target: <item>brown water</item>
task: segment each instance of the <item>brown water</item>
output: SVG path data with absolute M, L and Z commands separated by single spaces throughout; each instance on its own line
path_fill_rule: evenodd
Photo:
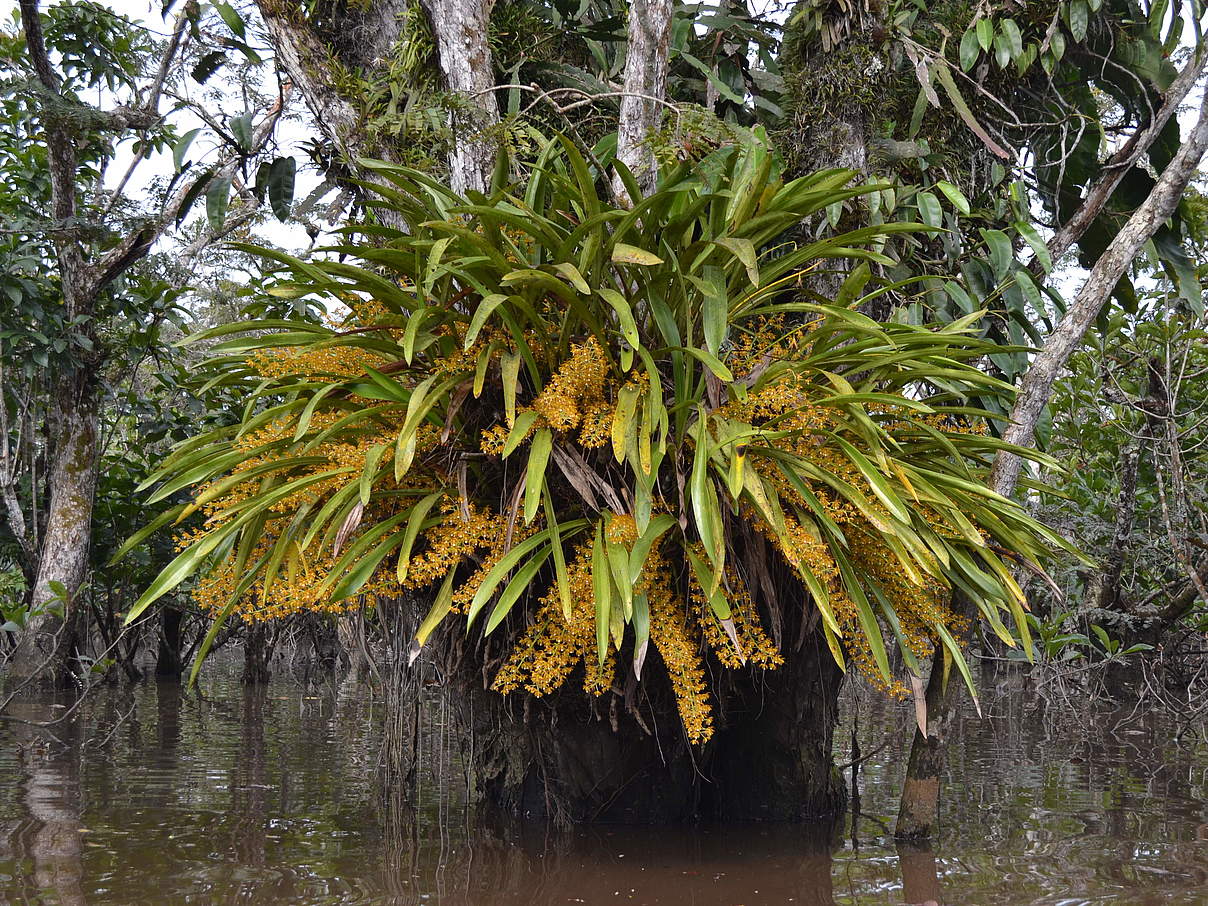
M 0 723 L 0 904 L 575 904 L 863 904 L 867 906 L 934 901 L 947 904 L 1208 904 L 1208 744 L 1202 724 L 1174 739 L 1178 728 L 1168 718 L 1124 708 L 1099 709 L 1058 721 L 1045 718 L 1034 702 L 1013 695 L 960 722 L 951 754 L 956 780 L 946 788 L 943 832 L 932 851 L 898 851 L 889 836 L 910 712 L 849 694 L 840 731 L 845 760 L 853 726 L 865 752 L 878 749 L 860 771 L 860 813 L 838 829 L 749 825 L 718 828 L 591 828 L 563 835 L 543 827 L 472 829 L 455 803 L 461 782 L 439 738 L 431 740 L 417 823 L 390 833 L 375 787 L 380 703 L 281 682 L 256 696 L 219 671 L 204 682 L 207 697 L 183 696 L 175 686 L 151 684 L 90 699 L 76 722 L 58 727 L 59 744 L 17 722 Z M 50 702 L 27 701 L 9 713 L 37 721 L 62 710 Z

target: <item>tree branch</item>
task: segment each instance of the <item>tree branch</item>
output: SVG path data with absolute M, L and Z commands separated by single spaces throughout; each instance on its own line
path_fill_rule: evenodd
M 1208 145 L 1208 92 L 1204 94 L 1196 126 L 1162 174 L 1146 199 L 1128 220 L 1096 263 L 1067 311 L 1025 373 L 1003 439 L 1011 444 L 1027 447 L 1032 445 L 1036 426 L 1057 378 L 1119 280 L 1142 246 L 1174 212 Z M 991 488 L 1009 497 L 1015 490 L 1022 465 L 1020 456 L 1001 450 L 995 459 L 990 478 Z
M 1208 51 L 1201 50 L 1185 67 L 1166 91 L 1162 105 L 1145 128 L 1135 132 L 1124 145 L 1103 164 L 1101 176 L 1088 192 L 1077 210 L 1057 231 L 1047 244 L 1051 259 L 1055 261 L 1083 236 L 1092 223 L 1100 214 L 1124 176 L 1151 147 L 1161 131 L 1208 66 Z M 1030 269 L 1039 277 L 1041 267 L 1039 261 L 1034 259 Z

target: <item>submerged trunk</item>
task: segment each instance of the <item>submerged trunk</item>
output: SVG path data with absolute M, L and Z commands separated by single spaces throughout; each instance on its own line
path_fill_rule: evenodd
M 87 576 L 91 537 L 91 520 L 97 477 L 99 402 L 93 376 L 82 368 L 60 379 L 55 401 L 54 432 L 55 439 L 50 480 L 50 505 L 41 545 L 37 577 L 30 597 L 31 613 L 28 624 L 8 664 L 8 675 L 15 679 L 40 679 L 62 684 L 69 682 L 81 611 L 76 600 Z
M 838 701 L 843 675 L 817 631 L 812 632 L 798 651 L 786 654 L 786 665 L 764 675 L 759 683 L 745 683 L 727 706 L 724 729 L 718 735 L 711 767 L 712 813 L 727 820 L 762 820 L 793 821 L 834 818 L 842 813 L 846 802 L 846 789 L 832 759 L 833 737 L 838 715 Z
M 161 677 L 178 677 L 182 675 L 184 666 L 182 656 L 183 642 L 182 635 L 183 613 L 178 607 L 166 606 L 161 610 L 161 623 L 155 674 Z
M 619 675 L 613 691 L 594 699 L 582 692 L 574 673 L 562 689 L 540 700 L 522 692 L 505 697 L 485 687 L 493 671 L 483 668 L 476 652 L 458 651 L 437 668 L 420 660 L 410 667 L 400 656 L 417 623 L 414 613 L 396 617 L 395 655 L 387 666 L 384 766 L 391 800 L 409 796 L 412 804 L 429 802 L 428 778 L 465 775 L 467 802 L 495 815 L 577 822 L 670 823 L 703 818 L 728 820 L 831 821 L 843 811 L 846 791 L 830 757 L 842 676 L 817 632 L 801 633 L 805 613 L 785 627 L 785 637 L 804 640 L 779 670 L 728 677 L 716 694 L 716 732 L 713 740 L 700 748 L 687 745 L 662 663 L 652 655 L 640 681 Z
M 246 686 L 256 686 L 268 683 L 271 678 L 270 664 L 273 644 L 265 623 L 259 622 L 248 625 L 243 643 L 244 662 L 241 677 L 241 683 Z
M 912 742 L 906 774 L 901 794 L 895 836 L 898 841 L 922 841 L 931 837 L 938 817 L 941 778 L 946 762 L 945 738 L 948 725 L 955 709 L 956 699 L 951 688 L 944 690 L 944 671 L 932 666 L 926 691 L 926 736 L 916 727 Z M 952 686 L 959 682 L 955 677 L 949 677 Z

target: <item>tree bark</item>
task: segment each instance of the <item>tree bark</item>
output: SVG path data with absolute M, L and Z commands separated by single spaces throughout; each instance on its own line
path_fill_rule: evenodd
M 948 729 L 955 710 L 957 678 L 949 677 L 949 687 L 945 689 L 943 671 L 940 664 L 933 662 L 925 694 L 927 708 L 926 737 L 917 727 L 914 731 L 906 775 L 901 794 L 895 836 L 898 841 L 920 841 L 930 838 L 938 817 L 940 786 L 946 759 L 945 743 Z
M 91 373 L 80 369 L 60 377 L 55 403 L 54 428 L 55 439 L 50 479 L 51 499 L 41 546 L 37 576 L 31 595 L 31 616 L 8 665 L 8 676 L 19 680 L 43 678 L 61 685 L 70 680 L 70 663 L 75 647 L 79 610 L 76 599 L 87 575 L 91 537 L 91 519 L 97 479 L 99 400 Z M 61 598 L 56 588 L 66 591 L 62 620 L 45 606 Z
M 846 792 L 831 756 L 842 674 L 816 631 L 803 629 L 806 611 L 786 624 L 785 636 L 804 640 L 777 671 L 730 676 L 715 692 L 715 737 L 708 745 L 692 748 L 685 739 L 668 679 L 658 656 L 648 659 L 639 684 L 625 658 L 613 690 L 596 699 L 585 696 L 573 674 L 565 688 L 539 700 L 522 693 L 505 697 L 485 687 L 481 653 L 430 640 L 424 657 L 409 665 L 405 655 L 423 610 L 401 601 L 379 610 L 388 629 L 389 650 L 383 668 L 386 701 L 383 762 L 386 791 L 397 809 L 430 799 L 425 780 L 440 768 L 433 760 L 448 756 L 449 742 L 458 745 L 467 780 L 466 802 L 495 816 L 546 819 L 565 824 L 584 822 L 654 824 L 709 819 L 831 822 L 842 813 Z
M 786 653 L 786 664 L 750 683 L 745 676 L 725 703 L 722 728 L 708 756 L 705 812 L 723 820 L 797 821 L 835 818 L 842 813 L 846 803 L 846 788 L 832 758 L 832 747 L 843 675 L 815 627 L 796 652 Z
M 256 686 L 268 683 L 271 678 L 270 662 L 272 657 L 273 641 L 270 637 L 265 623 L 259 622 L 248 626 L 243 641 L 244 662 L 240 682 L 245 686 Z
M 657 183 L 657 166 L 649 139 L 659 126 L 664 107 L 669 63 L 669 49 L 673 8 L 672 0 L 634 0 L 629 11 L 626 58 L 618 134 L 617 158 L 631 170 L 644 193 L 650 193 Z M 618 177 L 614 182 L 614 192 L 619 200 L 628 200 L 628 193 Z
M 257 4 L 280 66 L 300 91 L 316 125 L 346 158 L 353 160 L 365 154 L 365 132 L 359 115 L 353 104 L 338 91 L 331 76 L 332 53 L 305 20 L 304 14 L 299 6 L 277 0 L 257 0 Z M 398 36 L 398 25 L 394 24 L 394 37 Z M 388 32 L 387 26 L 379 34 Z
M 451 188 L 460 196 L 471 190 L 484 193 L 489 186 L 498 144 L 486 131 L 499 122 L 498 104 L 493 91 L 495 83 L 489 40 L 489 19 L 492 0 L 423 0 L 423 5 L 431 23 L 444 82 L 448 90 L 464 99 L 465 111 L 455 111 L 452 117 L 454 143 L 449 162 Z
M 21 680 L 39 677 L 65 682 L 74 645 L 74 600 L 87 573 L 92 508 L 95 489 L 99 410 L 94 376 L 89 369 L 78 367 L 57 377 L 51 409 L 53 444 L 50 480 L 50 506 L 39 550 L 36 577 L 30 593 L 31 616 L 8 665 L 9 676 Z M 67 124 L 50 109 L 43 109 L 53 216 L 58 223 L 71 223 L 76 216 L 77 168 L 75 137 Z M 91 314 L 94 293 L 82 245 L 73 235 L 55 233 L 55 244 L 66 323 Z M 44 90 L 54 97 L 60 93 L 61 85 L 46 48 L 37 0 L 20 0 L 21 20 L 31 64 Z M 44 607 L 60 595 L 52 589 L 52 584 L 66 591 L 62 621 Z
M 33 612 L 8 665 L 8 675 L 20 679 L 46 679 L 61 683 L 69 678 L 76 628 L 76 598 L 87 574 L 91 535 L 91 518 L 99 465 L 100 378 L 101 360 L 78 362 L 55 377 L 51 406 L 52 458 L 49 480 L 50 504 L 38 551 L 38 564 L 30 599 Z M 140 230 L 130 231 L 91 262 L 74 230 L 55 230 L 53 234 L 63 302 L 63 323 L 90 322 L 101 290 L 149 253 L 154 242 L 175 221 L 193 195 L 198 178 L 178 187 L 157 217 L 149 218 Z M 45 130 L 52 213 L 56 223 L 73 226 L 78 214 L 79 179 L 75 128 L 62 118 L 57 103 L 46 102 L 38 113 Z M 21 21 L 31 65 L 47 97 L 58 98 L 63 87 L 49 56 L 42 29 L 38 0 L 20 0 Z M 151 88 L 147 105 L 120 122 L 101 110 L 113 128 L 135 128 L 138 122 L 155 121 L 164 76 L 181 45 L 179 23 Z M 273 131 L 284 101 L 284 96 L 253 131 L 253 148 L 261 148 Z M 219 157 L 220 172 L 230 174 L 240 161 L 238 155 L 230 150 Z M 40 608 L 52 599 L 64 597 L 64 621 Z
M 181 677 L 184 666 L 182 656 L 183 641 L 182 636 L 183 613 L 178 607 L 166 606 L 161 611 L 160 635 L 158 642 L 158 652 L 155 673 L 157 677 Z

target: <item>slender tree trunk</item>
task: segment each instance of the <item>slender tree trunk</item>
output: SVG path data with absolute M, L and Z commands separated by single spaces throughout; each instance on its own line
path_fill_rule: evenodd
M 183 672 L 182 650 L 183 646 L 182 633 L 183 613 L 178 607 L 166 606 L 162 610 L 158 651 L 155 674 L 160 677 L 180 677 Z
M 1208 93 L 1204 93 L 1196 125 L 1141 206 L 1132 215 L 1096 263 L 1063 318 L 1037 354 L 1021 382 L 1004 439 L 1015 446 L 1031 447 L 1034 441 L 1035 430 L 1055 382 L 1119 280 L 1142 247 L 1175 210 L 1208 145 Z M 929 732 L 926 738 L 916 730 L 895 833 L 899 839 L 921 839 L 930 836 L 938 813 L 939 781 L 945 754 L 942 733 L 931 739 L 930 725 L 933 718 L 941 725 L 953 710 L 960 683 L 950 682 L 946 690 L 937 688 L 934 665 L 928 686 Z M 997 455 L 990 475 L 989 486 L 1004 497 L 1013 495 L 1023 466 L 1021 457 L 1003 450 Z
M 1008 443 L 1026 447 L 1033 445 L 1035 428 L 1050 397 L 1055 382 L 1120 279 L 1141 248 L 1174 212 L 1208 145 L 1208 92 L 1201 103 L 1198 122 L 1141 206 L 1135 211 L 1096 263 L 1065 314 L 1032 362 L 1022 380 L 1004 437 Z M 990 479 L 991 488 L 1005 496 L 1014 494 L 1023 462 L 1018 455 L 1003 451 L 997 455 Z
M 50 479 L 50 505 L 40 550 L 37 578 L 31 594 L 32 615 L 8 666 L 9 676 L 18 679 L 41 677 L 60 683 L 68 682 L 81 610 L 77 598 L 87 574 L 91 537 L 91 520 L 97 476 L 99 401 L 92 374 L 79 368 L 74 373 L 61 377 L 54 404 L 54 445 Z M 63 618 L 56 616 L 46 605 L 58 601 L 63 605 Z
M 1101 610 L 1113 610 L 1120 600 L 1120 579 L 1128 545 L 1131 538 L 1135 519 L 1137 477 L 1140 460 L 1138 444 L 1130 443 L 1121 452 L 1119 465 L 1120 473 L 1120 490 L 1117 500 L 1116 515 L 1111 542 L 1096 580 L 1097 584 L 1092 599 L 1094 608 Z
M 95 372 L 85 366 L 57 376 L 51 410 L 53 445 L 50 479 L 50 505 L 38 553 L 38 566 L 30 598 L 33 614 L 8 664 L 9 676 L 19 679 L 42 678 L 65 682 L 74 647 L 75 599 L 87 572 L 98 449 L 99 405 Z M 76 214 L 76 170 L 75 135 L 52 109 L 44 110 L 53 213 L 57 223 L 73 224 Z M 55 237 L 65 322 L 91 314 L 95 291 L 81 244 L 68 230 Z M 20 0 L 21 19 L 31 63 L 44 90 L 54 95 L 60 93 L 60 83 L 47 54 L 37 0 Z M 65 591 L 64 620 L 40 608 L 61 595 Z
M 669 0 L 634 0 L 629 11 L 623 97 L 620 106 L 617 156 L 633 173 L 644 194 L 652 191 L 657 181 L 657 165 L 649 141 L 651 135 L 658 129 L 665 107 L 673 3 Z M 619 178 L 614 183 L 614 192 L 619 199 L 628 199 L 628 194 Z
M 941 780 L 946 761 L 945 745 L 948 727 L 955 710 L 957 678 L 949 677 L 949 687 L 945 689 L 943 671 L 939 663 L 933 663 L 926 690 L 927 720 L 927 736 L 915 727 L 906 774 L 901 794 L 895 836 L 900 841 L 925 840 L 931 836 L 938 817 Z
M 266 684 L 271 678 L 270 664 L 273 645 L 265 623 L 259 622 L 248 625 L 243 642 L 244 664 L 240 682 L 246 686 L 254 686 Z

